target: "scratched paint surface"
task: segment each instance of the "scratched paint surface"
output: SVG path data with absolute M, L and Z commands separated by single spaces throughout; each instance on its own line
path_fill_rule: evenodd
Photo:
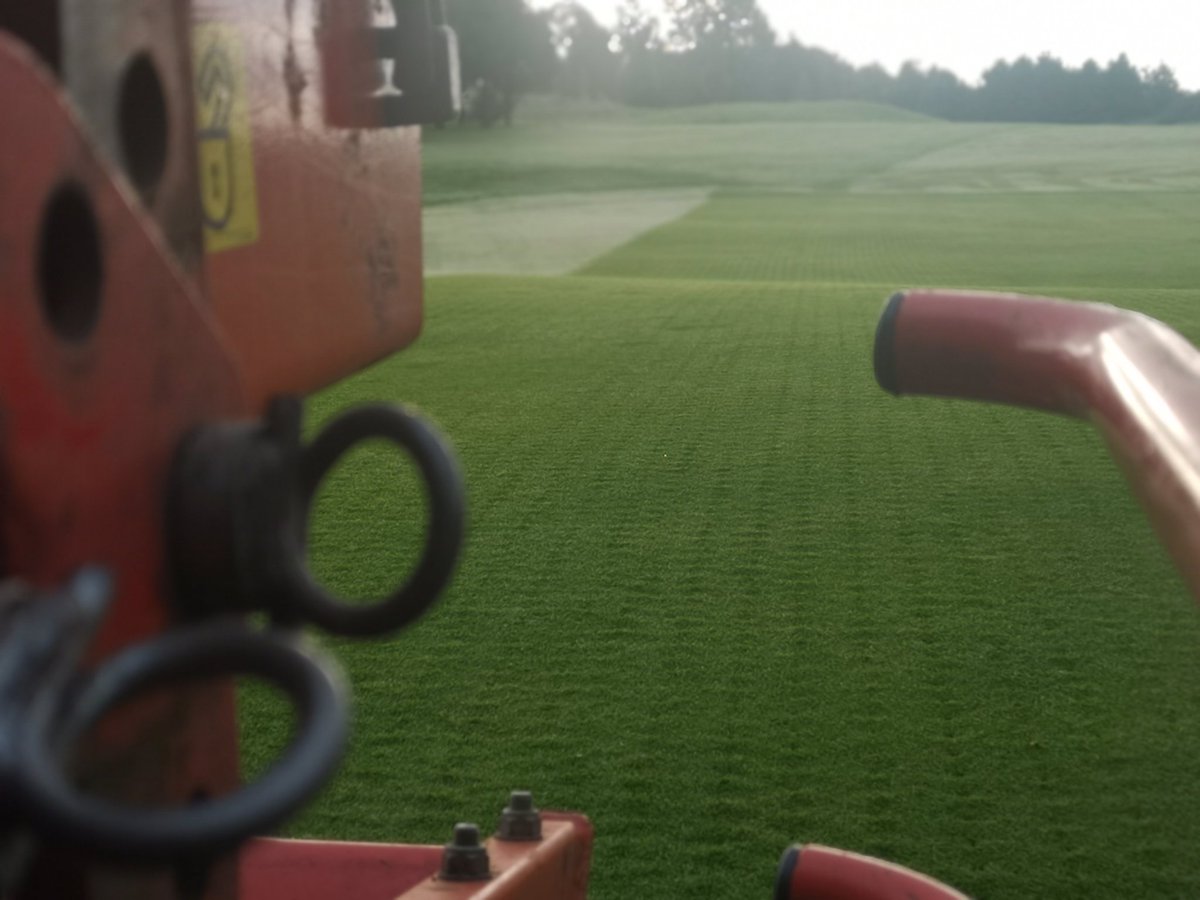
M 200 37 L 236 31 L 239 42 L 222 44 L 228 65 L 212 67 L 213 77 L 201 83 L 200 121 L 215 128 L 215 139 L 206 142 L 201 131 L 201 154 L 217 173 L 252 171 L 257 207 L 257 239 L 207 255 L 206 273 L 213 309 L 245 373 L 252 406 L 259 408 L 272 393 L 311 392 L 411 343 L 421 328 L 419 128 L 337 128 L 331 118 L 358 86 L 339 83 L 332 76 L 362 70 L 355 43 L 333 39 L 365 23 L 334 19 L 366 13 L 361 4 L 323 4 L 315 0 L 197 0 L 193 7 Z M 208 211 L 233 223 L 248 207 L 247 178 L 210 180 Z M 247 143 L 237 140 L 238 54 L 251 132 Z M 237 166 L 238 155 L 249 145 L 253 167 Z

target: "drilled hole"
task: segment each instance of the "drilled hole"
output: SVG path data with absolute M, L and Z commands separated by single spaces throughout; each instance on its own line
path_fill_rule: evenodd
M 59 337 L 71 341 L 83 341 L 93 332 L 99 318 L 103 277 L 99 229 L 87 196 L 79 186 L 67 185 L 58 190 L 48 204 L 42 229 L 39 253 L 39 277 L 42 306 L 46 319 Z
M 127 173 L 147 204 L 152 201 L 165 169 L 168 149 L 168 120 L 166 100 L 158 74 L 149 56 L 143 53 L 135 57 L 128 66 L 121 83 L 118 110 L 118 125 L 121 150 Z

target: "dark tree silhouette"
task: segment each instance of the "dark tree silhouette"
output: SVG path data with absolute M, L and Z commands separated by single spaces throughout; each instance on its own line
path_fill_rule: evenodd
M 471 87 L 475 117 L 486 124 L 509 119 L 519 96 L 526 91 L 556 89 L 571 96 L 605 97 L 640 106 L 664 106 L 749 100 L 768 101 L 853 99 L 888 103 L 951 120 L 1104 123 L 1200 121 L 1200 94 L 1183 92 L 1172 70 L 1164 65 L 1140 72 L 1124 54 L 1103 66 L 1092 60 L 1075 69 L 1050 55 L 996 61 L 973 87 L 945 69 L 907 62 L 894 77 L 877 64 L 856 68 L 830 51 L 803 44 L 794 37 L 780 43 L 756 0 L 669 0 L 667 21 L 659 21 L 640 0 L 622 0 L 615 29 L 610 32 L 575 0 L 567 0 L 546 13 L 533 13 L 524 0 L 447 0 L 461 43 L 465 84 Z
M 556 64 L 547 15 L 533 13 L 524 0 L 447 0 L 449 22 L 458 34 L 467 115 L 488 126 L 500 121 L 510 122 L 520 96 L 531 91 L 546 91 L 551 88 Z

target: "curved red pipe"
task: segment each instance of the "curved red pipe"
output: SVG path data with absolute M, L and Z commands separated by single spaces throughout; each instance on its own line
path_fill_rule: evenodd
M 1200 351 L 1164 324 L 1140 314 L 1105 305 L 1005 294 L 937 291 L 915 291 L 892 296 L 879 323 L 875 347 L 875 374 L 881 386 L 893 393 L 955 397 L 1019 405 L 1091 420 L 1102 432 L 1195 597 L 1200 601 Z
M 775 900 L 967 900 L 966 895 L 909 869 L 874 858 L 817 845 L 794 846 L 785 853 L 781 863 L 775 891 Z

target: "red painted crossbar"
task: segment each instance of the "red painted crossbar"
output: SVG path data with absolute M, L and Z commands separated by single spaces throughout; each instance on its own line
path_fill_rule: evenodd
M 408 845 L 262 839 L 250 843 L 242 850 L 239 861 L 239 887 L 242 900 L 465 900 L 586 900 L 593 832 L 589 819 L 579 814 L 543 812 L 543 838 L 536 841 L 505 841 L 494 838 L 487 841 L 490 877 L 478 882 L 451 882 L 438 877 L 444 847 L 436 845 Z

